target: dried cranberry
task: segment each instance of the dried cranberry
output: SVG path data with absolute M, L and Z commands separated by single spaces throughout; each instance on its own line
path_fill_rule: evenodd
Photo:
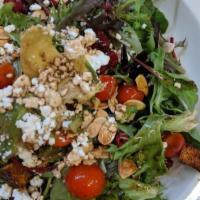
M 50 2 L 51 2 L 53 6 L 57 6 L 59 2 L 58 0 L 50 0 Z
M 165 163 L 168 169 L 172 167 L 173 165 L 173 160 L 172 160 L 169 158 L 168 157 L 165 161 Z
M 97 42 L 100 47 L 101 48 L 103 49 L 101 50 L 107 51 L 108 51 L 108 50 L 110 46 L 110 42 L 108 38 L 104 32 L 102 31 L 97 31 L 97 33 L 96 33 L 98 40 L 99 38 L 98 42 Z
M 126 133 L 122 132 L 121 132 L 117 134 L 115 138 L 115 142 L 118 147 L 122 146 L 124 144 L 128 141 L 129 137 Z
M 113 51 L 109 51 L 106 53 L 110 58 L 110 60 L 108 64 L 109 65 L 103 66 L 100 68 L 100 74 L 105 74 L 107 70 L 112 69 L 114 69 L 118 63 L 118 57 L 117 53 L 116 53 Z
M 22 0 L 4 0 L 4 3 L 13 3 L 14 5 L 13 10 L 14 12 L 18 12 L 25 13 L 27 10 L 25 5 Z
M 112 5 L 111 4 L 108 0 L 104 3 L 103 7 L 106 13 L 107 12 L 111 12 L 112 8 Z

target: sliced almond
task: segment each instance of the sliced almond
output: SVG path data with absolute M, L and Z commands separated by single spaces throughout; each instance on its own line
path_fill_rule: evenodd
M 137 110 L 141 110 L 145 109 L 146 105 L 141 101 L 137 100 L 129 100 L 125 102 L 124 105 L 129 106 L 134 106 Z
M 126 179 L 127 178 L 136 172 L 137 170 L 138 169 L 136 164 L 131 160 L 126 159 L 126 160 L 121 161 L 123 162 L 119 162 L 118 167 L 119 174 L 122 179 Z
M 106 121 L 106 118 L 102 117 L 99 117 L 97 118 L 89 125 L 87 129 L 88 135 L 90 138 L 93 138 L 97 136 L 98 135 L 101 128 Z
M 33 12 L 31 16 L 33 17 L 37 17 L 41 19 L 42 20 L 46 20 L 47 18 L 47 17 L 44 11 L 42 10 L 37 10 Z
M 0 47 L 3 47 L 5 43 L 6 44 L 8 42 L 9 38 L 8 34 L 4 31 L 4 27 L 0 26 Z
M 105 125 L 103 126 L 102 126 L 99 132 L 98 139 L 99 142 L 103 145 L 107 145 L 111 144 L 115 137 L 117 129 L 115 131 L 111 131 L 109 130 L 109 126 Z
M 98 110 L 96 114 L 96 118 L 103 117 L 103 118 L 107 118 L 108 117 L 108 113 L 106 111 L 102 110 Z
M 146 78 L 145 79 L 144 75 L 141 74 L 137 76 L 135 80 L 137 87 L 138 90 L 143 92 L 145 95 L 146 97 L 148 95 L 149 91 L 148 84 Z

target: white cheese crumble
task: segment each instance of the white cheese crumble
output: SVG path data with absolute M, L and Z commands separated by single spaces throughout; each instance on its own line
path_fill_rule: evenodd
M 179 89 L 181 89 L 181 83 L 179 82 L 175 82 L 174 84 L 174 88 L 175 87 Z
M 37 166 L 41 164 L 41 162 L 36 155 L 33 155 L 32 152 L 24 148 L 21 148 L 21 146 L 18 150 L 18 157 L 23 160 L 22 164 L 27 167 L 32 168 Z
M 79 30 L 77 28 L 73 27 L 67 27 L 67 32 L 68 36 L 70 39 L 74 39 L 78 37 L 79 33 Z
M 62 127 L 65 128 L 69 128 L 69 126 L 71 122 L 71 121 L 64 120 L 62 124 Z
M 109 123 L 116 123 L 116 121 L 114 117 L 109 117 L 108 120 Z
M 15 25 L 11 24 L 12 25 L 8 25 L 4 27 L 4 31 L 8 33 L 10 33 L 14 31 L 15 31 L 16 28 Z
M 30 113 L 26 113 L 22 118 L 22 119 L 17 121 L 16 123 L 16 127 L 22 129 L 22 140 L 25 142 L 30 143 L 35 145 L 35 149 L 36 149 L 40 146 L 44 145 L 50 139 L 51 133 L 56 126 L 56 118 L 55 120 L 56 114 L 57 113 L 53 112 L 50 106 L 41 106 L 40 109 L 41 113 L 44 118 L 43 121 L 40 117 L 40 116 Z
M 15 200 L 32 200 L 32 199 L 29 195 L 27 191 L 23 190 L 25 191 L 21 191 L 18 189 L 14 189 L 13 192 L 12 196 L 14 199 Z
M 4 47 L 7 53 L 9 54 L 13 54 L 15 49 L 14 45 L 9 43 L 5 43 L 7 44 L 4 44 Z
M 39 4 L 35 3 L 33 4 L 29 7 L 30 12 L 31 11 L 34 11 L 41 10 L 41 6 Z
M 3 184 L 2 186 L 1 184 L 0 191 L 0 199 L 5 199 L 6 200 L 10 199 L 12 191 L 12 188 L 7 184 Z
M 30 185 L 36 187 L 41 187 L 43 183 L 43 180 L 38 176 L 33 177 L 30 181 Z
M 148 24 L 143 23 L 141 27 L 142 29 L 146 29 L 147 25 Z
M 0 89 L 0 111 L 4 112 L 7 108 L 9 110 L 13 108 L 12 104 L 14 100 L 12 100 L 14 99 L 9 96 L 11 96 L 13 91 L 13 87 L 11 86 L 7 86 L 6 88 Z
M 94 29 L 88 28 L 84 30 L 84 32 L 87 36 L 87 34 L 92 35 L 94 36 L 92 37 L 96 37 L 96 33 L 92 30 Z
M 43 2 L 45 6 L 49 6 L 50 5 L 50 1 L 48 0 L 44 0 Z
M 97 52 L 96 50 L 96 54 L 90 55 L 92 54 L 86 54 L 85 57 L 88 62 L 95 71 L 99 69 L 100 67 L 108 64 L 110 59 L 109 56 L 106 55 L 102 52 L 98 50 Z

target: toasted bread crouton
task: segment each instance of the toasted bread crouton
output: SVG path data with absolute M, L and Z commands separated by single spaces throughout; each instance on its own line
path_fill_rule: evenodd
M 182 151 L 179 158 L 182 163 L 183 161 L 183 163 L 192 167 L 198 170 L 199 172 L 200 170 L 200 150 L 196 148 L 189 145 L 187 146 L 185 146 Z

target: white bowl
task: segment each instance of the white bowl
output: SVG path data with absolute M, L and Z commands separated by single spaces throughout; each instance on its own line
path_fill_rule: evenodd
M 186 38 L 187 42 L 187 48 L 179 53 L 181 57 L 181 61 L 187 72 L 188 76 L 196 82 L 200 89 L 200 10 L 200 0 L 161 0 L 157 2 L 158 5 L 165 13 L 170 22 L 170 26 L 167 35 L 170 36 L 174 36 L 177 41 L 182 40 Z M 164 194 L 166 195 L 169 200 L 195 200 L 200 199 L 200 176 L 199 172 L 181 164 L 177 163 L 169 172 L 168 175 L 161 179 L 162 182 L 166 187 Z M 200 111 L 200 103 L 197 107 L 198 111 Z M 198 112 L 199 117 L 200 116 L 200 112 Z

